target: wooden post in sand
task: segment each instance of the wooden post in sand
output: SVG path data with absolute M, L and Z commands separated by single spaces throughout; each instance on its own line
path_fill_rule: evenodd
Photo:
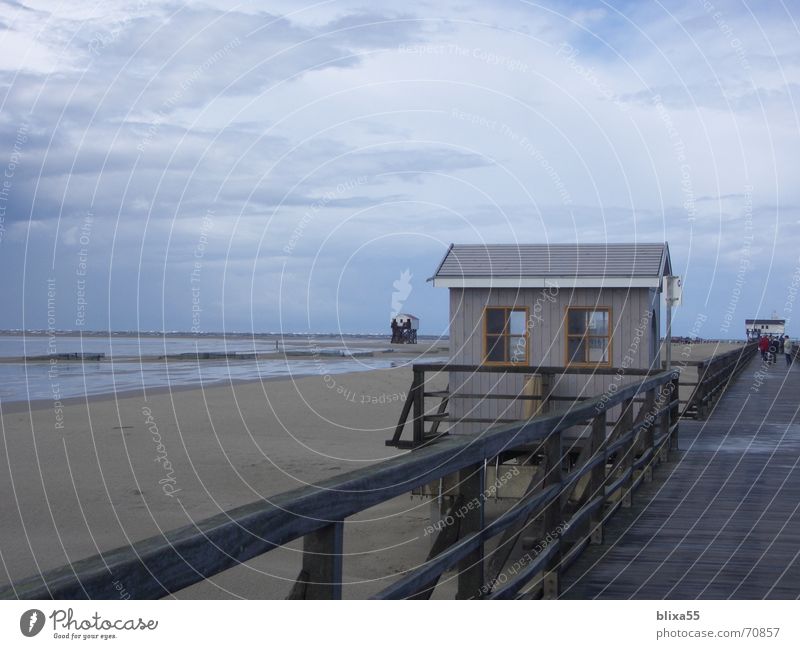
M 485 477 L 485 462 L 460 470 L 458 475 L 459 491 L 463 504 L 456 513 L 460 520 L 460 538 L 483 529 L 484 525 Z M 482 543 L 476 549 L 468 554 L 458 565 L 458 584 L 457 599 L 469 599 L 478 598 L 484 585 L 484 549 Z
M 303 552 L 302 569 L 288 599 L 341 599 L 342 593 L 343 522 L 335 522 L 306 535 L 303 539 Z

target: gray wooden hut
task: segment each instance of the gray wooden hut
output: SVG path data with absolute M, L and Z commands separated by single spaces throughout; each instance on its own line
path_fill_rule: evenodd
M 501 423 L 529 416 L 530 401 L 480 398 L 487 393 L 514 395 L 538 390 L 535 372 L 528 374 L 502 371 L 515 365 L 542 367 L 578 367 L 587 370 L 579 374 L 563 374 L 550 393 L 555 396 L 595 396 L 641 377 L 626 376 L 625 368 L 647 369 L 660 367 L 660 295 L 664 276 L 672 274 L 668 243 L 610 243 L 602 244 L 452 244 L 431 279 L 434 286 L 449 289 L 450 315 L 450 365 L 497 366 L 497 372 L 450 372 L 450 394 L 463 396 L 449 400 L 450 433 L 475 432 L 485 429 L 487 421 Z M 591 370 L 604 368 L 608 371 L 602 374 Z

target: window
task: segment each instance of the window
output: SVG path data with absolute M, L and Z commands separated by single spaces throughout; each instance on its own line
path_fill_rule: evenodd
M 483 359 L 485 363 L 500 364 L 528 364 L 528 334 L 526 325 L 528 314 L 527 308 L 503 307 L 487 307 L 484 312 L 484 350 Z
M 567 312 L 567 364 L 585 364 L 610 365 L 610 308 L 584 308 L 568 307 Z

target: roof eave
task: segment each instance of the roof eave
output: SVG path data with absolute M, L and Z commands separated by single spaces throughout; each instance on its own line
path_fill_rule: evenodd
M 659 288 L 661 284 L 661 275 L 655 276 L 650 275 L 646 276 L 488 276 L 436 276 L 432 278 L 434 287 L 450 288 L 547 288 L 551 287 L 562 288 Z
M 426 281 L 430 282 L 433 281 L 435 286 L 435 280 L 445 262 L 445 261 L 452 250 L 455 244 L 451 243 L 448 248 L 448 249 L 442 258 L 433 275 L 433 276 L 429 277 Z
M 670 257 L 668 242 L 664 242 L 663 247 L 661 264 L 660 265 L 659 276 L 662 277 L 672 274 L 671 261 L 671 255 Z

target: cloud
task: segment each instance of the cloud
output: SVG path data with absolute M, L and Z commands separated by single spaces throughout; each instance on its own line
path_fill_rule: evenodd
M 187 327 L 188 275 L 205 217 L 214 219 L 203 259 L 205 327 L 276 328 L 383 328 L 392 282 L 408 267 L 415 279 L 428 277 L 450 241 L 535 241 L 670 240 L 674 263 L 687 274 L 687 286 L 708 286 L 688 293 L 678 322 L 691 322 L 697 309 L 724 309 L 741 259 L 744 214 L 749 208 L 758 221 L 747 287 L 773 282 L 765 297 L 752 290 L 753 307 L 780 299 L 782 277 L 792 264 L 775 251 L 794 247 L 800 195 L 793 177 L 798 140 L 795 99 L 800 81 L 796 36 L 782 7 L 706 9 L 703 3 L 586 2 L 533 4 L 516 2 L 372 3 L 345 1 L 301 8 L 283 0 L 271 3 L 269 13 L 248 4 L 231 11 L 228 4 L 114 0 L 98 5 L 5 2 L 0 34 L 6 56 L 0 63 L 0 169 L 14 161 L 0 220 L 0 264 L 8 296 L 0 327 L 41 326 L 40 286 L 56 272 L 68 303 L 84 218 L 92 214 L 89 326 Z M 424 312 L 423 327 L 441 330 L 447 325 L 446 300 L 439 292 L 415 286 L 408 309 Z

